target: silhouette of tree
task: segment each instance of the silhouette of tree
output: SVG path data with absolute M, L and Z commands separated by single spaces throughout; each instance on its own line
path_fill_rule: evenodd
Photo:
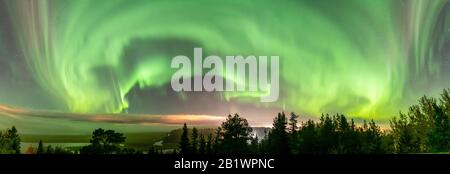
M 205 138 L 203 134 L 200 135 L 199 146 L 199 154 L 206 154 L 206 143 Z
M 213 135 L 210 133 L 207 138 L 206 150 L 206 154 L 212 154 L 213 150 L 212 147 L 213 149 Z
M 293 112 L 290 115 L 289 121 L 290 131 L 291 133 L 295 134 L 296 130 L 297 132 L 298 126 L 298 119 L 300 117 Z
M 358 149 L 354 149 L 353 144 L 354 142 L 360 140 L 356 137 L 354 137 L 351 131 L 352 130 L 350 125 L 344 115 L 336 115 L 336 123 L 337 121 L 336 130 L 338 138 L 338 142 L 337 149 L 333 151 L 335 151 L 338 153 L 344 154 L 351 153 L 355 152 Z
M 14 127 L 13 125 L 11 129 L 7 129 L 6 134 L 6 138 L 9 139 L 11 148 L 16 154 L 20 154 L 20 135 L 19 137 L 18 132 L 15 126 Z
M 184 154 L 189 154 L 191 153 L 190 148 L 188 133 L 188 129 L 186 123 L 184 123 L 182 130 L 181 140 L 179 145 L 180 149 L 180 153 L 186 155 Z
M 257 135 L 253 138 L 251 138 L 250 148 L 253 154 L 258 154 L 259 152 L 259 146 L 258 137 Z
M 325 115 L 322 115 L 318 128 L 318 141 L 319 139 L 318 152 L 321 153 L 336 153 L 332 151 L 336 149 L 337 142 L 337 138 L 335 130 L 335 125 L 332 118 L 328 115 L 324 116 Z
M 380 129 L 372 119 L 367 126 L 367 124 L 365 121 L 364 125 L 364 131 L 361 136 L 362 136 L 363 141 L 362 142 L 362 153 L 367 153 L 371 154 L 375 153 L 376 154 L 381 154 L 386 152 L 382 149 L 382 137 Z
M 229 115 L 226 120 L 226 121 L 222 123 L 220 128 L 216 130 L 218 131 L 218 136 L 216 140 L 218 147 L 214 149 L 222 154 L 249 154 L 249 149 L 248 142 L 250 139 L 250 133 L 252 132 L 252 128 L 249 125 L 246 119 L 242 118 L 237 114 L 234 114 L 234 116 Z
M 122 133 L 118 133 L 112 130 L 105 130 L 100 128 L 93 131 L 92 137 L 90 141 L 92 145 L 84 146 L 80 151 L 80 153 L 87 154 L 105 154 L 122 153 L 122 152 L 118 145 L 124 143 L 126 138 Z M 55 147 L 55 153 L 65 153 L 61 148 L 57 147 Z M 129 149 L 125 149 L 123 150 L 127 150 Z
M 46 149 L 46 152 L 44 153 L 49 154 L 54 154 L 54 150 L 51 145 L 48 145 Z
M 43 143 L 41 139 L 38 144 L 38 147 L 36 153 L 39 154 L 44 154 L 45 153 Z
M 408 118 L 405 114 L 401 113 L 400 114 L 398 118 L 393 118 L 391 121 L 391 127 L 393 135 L 394 135 L 395 147 L 397 153 L 408 153 L 419 152 L 421 147 L 419 142 L 420 142 L 414 134 L 414 129 Z
M 291 112 L 289 119 L 289 133 L 290 131 L 289 142 L 290 150 L 295 154 L 299 153 L 298 149 L 299 147 L 299 143 L 298 138 L 299 140 L 298 133 L 298 128 L 299 130 L 298 121 L 299 115 L 297 115 L 293 112 Z
M 393 118 L 391 121 L 392 137 L 394 141 L 395 153 L 409 153 L 432 152 L 448 151 L 450 147 L 449 141 L 450 137 L 449 108 L 450 104 L 449 89 L 444 89 L 439 100 L 425 96 L 421 97 L 418 105 L 412 105 L 409 109 L 407 114 L 400 113 L 399 117 Z
M 220 127 L 219 126 L 216 130 L 215 135 L 216 135 L 214 139 L 214 142 L 212 148 L 212 153 L 214 154 L 218 154 L 221 147 L 221 143 L 223 139 L 222 134 L 221 136 L 222 128 Z
M 304 154 L 309 154 L 316 153 L 318 152 L 318 148 L 317 143 L 318 143 L 317 138 L 317 132 L 316 127 L 317 127 L 313 120 L 308 120 L 307 122 L 303 124 L 298 133 L 299 134 L 297 142 L 298 140 L 299 142 L 299 150 L 298 148 L 299 153 Z
M 435 152 L 448 151 L 450 146 L 449 147 L 450 137 L 450 132 L 449 116 L 445 115 L 445 112 L 443 108 L 439 107 L 435 104 L 434 103 L 433 108 L 434 108 L 433 121 L 434 124 L 429 136 L 429 143 L 433 152 Z
M 0 153 L 3 154 L 19 154 L 20 152 L 20 137 L 17 132 L 17 130 L 14 125 L 13 127 L 9 129 L 7 129 L 3 132 L 4 131 L 0 131 Z
M 288 136 L 287 129 L 287 119 L 284 113 L 279 113 L 277 117 L 274 119 L 273 123 L 273 127 L 268 136 L 268 152 L 272 154 L 289 154 L 290 152 Z
M 197 128 L 194 127 L 192 130 L 192 138 L 191 149 L 193 154 L 196 154 L 198 150 L 198 144 L 199 144 L 198 140 L 199 134 Z

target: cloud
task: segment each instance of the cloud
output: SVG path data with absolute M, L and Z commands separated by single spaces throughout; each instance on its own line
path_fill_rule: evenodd
M 160 115 L 138 114 L 96 114 L 74 113 L 69 113 L 50 111 L 25 109 L 21 108 L 17 108 L 9 106 L 4 105 L 0 105 L 0 117 L 3 116 L 9 117 L 15 119 L 38 118 L 53 119 L 60 119 L 74 121 L 97 123 L 131 124 L 150 125 L 156 125 L 160 124 L 171 125 L 177 125 L 185 123 L 192 125 L 209 126 L 213 125 L 217 125 L 221 122 L 224 121 L 224 117 L 219 116 L 203 115 Z

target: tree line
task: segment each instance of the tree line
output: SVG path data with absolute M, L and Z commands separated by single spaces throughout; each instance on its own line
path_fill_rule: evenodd
M 284 113 L 280 113 L 273 119 L 273 126 L 262 140 L 252 134 L 252 129 L 249 125 L 247 120 L 237 114 L 231 115 L 216 130 L 215 134 L 209 134 L 206 141 L 203 135 L 198 136 L 197 129 L 193 128 L 192 136 L 188 136 L 188 129 L 186 124 L 182 127 L 183 132 L 180 139 L 179 154 L 387 154 L 412 153 L 448 152 L 450 148 L 450 89 L 445 89 L 439 99 L 431 98 L 424 96 L 419 100 L 419 104 L 410 107 L 407 113 L 400 112 L 399 116 L 393 118 L 390 122 L 391 131 L 382 131 L 378 125 L 372 120 L 368 122 L 364 121 L 362 125 L 356 125 L 353 119 L 349 119 L 342 114 L 330 115 L 322 115 L 319 121 L 310 120 L 300 123 L 298 121 L 299 115 L 292 113 L 288 116 Z
M 189 135 L 187 124 L 183 125 L 178 149 L 174 149 L 173 154 L 391 154 L 414 153 L 429 153 L 448 152 L 450 148 L 450 89 L 445 89 L 438 99 L 425 96 L 420 98 L 418 104 L 410 106 L 406 113 L 400 112 L 398 117 L 394 117 L 390 122 L 390 130 L 382 130 L 373 120 L 357 125 L 353 119 L 349 119 L 341 114 L 331 115 L 323 114 L 318 121 L 310 120 L 303 122 L 299 122 L 300 116 L 294 113 L 287 114 L 279 113 L 273 120 L 272 128 L 261 138 L 253 134 L 253 130 L 246 119 L 237 114 L 231 115 L 213 132 L 207 135 L 200 133 L 198 129 L 194 127 Z M 121 133 L 110 130 L 105 130 L 100 128 L 93 131 L 90 144 L 75 151 L 71 151 L 61 147 L 44 146 L 43 142 L 39 140 L 38 149 L 28 148 L 26 153 L 41 154 L 69 154 L 73 153 L 88 154 L 140 154 L 144 152 L 124 146 L 126 137 Z M 0 154 L 20 154 L 20 137 L 15 126 L 0 132 Z M 152 145 L 147 154 L 163 153 L 161 151 L 155 150 Z
M 7 129 L 4 131 L 0 131 L 0 154 L 19 154 L 20 152 L 20 137 L 16 128 L 14 126 L 11 128 Z
M 450 131 L 450 124 L 449 120 L 450 116 L 450 89 L 445 89 L 439 99 L 432 98 L 425 96 L 419 99 L 419 103 L 410 107 L 406 113 L 400 112 L 399 117 L 394 118 L 391 122 L 392 136 L 394 139 L 395 145 L 394 143 L 395 148 L 398 153 L 417 153 L 436 152 L 449 151 Z

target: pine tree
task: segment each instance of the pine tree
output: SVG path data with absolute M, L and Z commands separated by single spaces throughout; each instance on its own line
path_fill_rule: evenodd
M 258 136 L 256 135 L 255 137 L 251 139 L 251 143 L 250 144 L 252 153 L 254 154 L 258 154 L 259 152 Z
M 379 154 L 384 153 L 384 152 L 382 148 L 382 138 L 380 129 L 376 124 L 373 119 L 369 122 L 368 127 L 366 124 L 366 128 L 363 133 L 364 140 L 363 143 L 364 149 L 363 153 L 375 154 Z
M 207 154 L 212 154 L 213 150 L 212 147 L 213 149 L 213 135 L 210 133 L 207 138 L 206 153 Z
M 336 148 L 337 142 L 337 138 L 335 130 L 335 123 L 332 118 L 328 115 L 324 116 L 322 114 L 319 125 L 318 130 L 319 151 L 317 152 L 322 153 L 332 153 Z
M 299 116 L 297 115 L 293 112 L 292 112 L 289 119 L 290 132 L 294 134 L 297 131 L 298 127 L 297 125 Z
M 186 124 L 185 122 L 182 129 L 182 133 L 180 143 L 179 145 L 180 149 L 180 153 L 184 155 L 189 154 L 190 154 L 191 150 L 190 152 L 190 147 L 188 133 L 188 129 Z
M 212 153 L 214 154 L 218 154 L 220 152 L 221 146 L 223 139 L 223 135 L 221 126 L 220 128 L 219 126 L 216 130 L 213 146 L 212 144 Z
M 398 118 L 394 117 L 391 122 L 391 127 L 394 138 L 395 144 L 395 148 L 397 153 L 409 153 L 418 152 L 419 150 L 420 144 L 415 141 L 413 133 L 413 129 L 411 125 L 408 118 L 405 114 L 401 113 L 400 112 L 400 116 Z
M 11 126 L 13 127 L 11 129 L 7 129 L 6 134 L 6 138 L 9 139 L 10 143 L 10 147 L 16 154 L 20 154 L 20 135 L 19 137 L 18 132 L 15 126 Z
M 194 127 L 192 131 L 192 138 L 191 149 L 193 154 L 196 154 L 198 150 L 198 144 L 199 144 L 198 140 L 199 132 L 198 134 L 198 129 Z
M 200 135 L 199 146 L 199 154 L 203 154 L 202 155 L 206 154 L 206 143 L 205 138 L 203 134 Z
M 434 112 L 433 121 L 434 125 L 432 130 L 429 136 L 429 140 L 432 151 L 435 152 L 448 151 L 449 147 L 450 136 L 449 133 L 450 128 L 449 121 L 449 117 L 445 115 L 444 110 L 435 104 L 436 105 L 433 105 L 435 113 Z
M 36 153 L 39 154 L 44 154 L 45 153 L 44 148 L 44 146 L 42 140 L 40 140 L 38 146 Z
M 286 117 L 284 113 L 279 113 L 277 117 L 274 119 L 273 126 L 272 130 L 269 132 L 268 141 L 269 149 L 269 153 L 276 154 L 289 154 L 290 152 L 289 144 L 288 140 L 287 125 L 287 121 Z
M 298 148 L 299 153 L 305 154 L 309 154 L 318 153 L 317 138 L 317 134 L 316 125 L 313 120 L 309 120 L 305 123 L 303 123 L 303 124 L 300 131 L 299 132 L 299 150 Z
M 51 145 L 48 145 L 45 153 L 48 154 L 54 154 L 54 150 Z
M 352 148 L 352 144 L 354 141 L 358 141 L 356 139 L 352 139 L 350 130 L 350 126 L 345 116 L 343 115 L 337 115 L 337 131 L 336 129 L 338 136 L 338 145 L 337 150 L 336 148 L 337 153 L 345 154 L 346 153 L 352 153 L 356 150 Z

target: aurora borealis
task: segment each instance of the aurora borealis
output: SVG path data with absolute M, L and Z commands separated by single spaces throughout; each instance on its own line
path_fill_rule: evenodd
M 175 114 L 211 115 L 222 116 L 238 111 L 256 125 L 269 125 L 275 113 L 283 110 L 296 112 L 308 117 L 316 117 L 323 113 L 343 113 L 352 117 L 385 121 L 415 102 L 422 95 L 437 95 L 450 85 L 450 2 L 446 0 L 336 0 L 331 2 L 326 0 L 277 1 L 273 0 L 245 0 L 241 1 L 221 0 L 96 0 L 1 0 L 0 8 L 0 104 L 32 109 L 68 113 L 93 114 L 101 113 L 110 114 L 118 113 L 168 115 Z M 207 54 L 226 55 L 275 55 L 280 57 L 280 99 L 273 103 L 260 103 L 260 94 L 247 92 L 203 93 L 175 93 L 170 90 L 170 81 L 173 71 L 170 66 L 171 58 L 177 55 L 192 55 L 193 47 L 201 47 Z M 66 124 L 78 125 L 78 121 Z M 34 117 L 19 117 L 27 119 Z

